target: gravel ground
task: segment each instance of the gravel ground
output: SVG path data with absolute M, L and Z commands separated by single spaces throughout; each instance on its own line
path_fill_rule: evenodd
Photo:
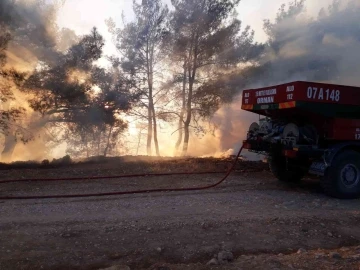
M 0 269 L 102 269 L 113 265 L 112 269 L 312 269 L 360 269 L 360 200 L 341 201 L 323 196 L 316 179 L 307 179 L 297 186 L 287 186 L 276 181 L 261 163 L 240 162 L 236 171 L 219 187 L 205 191 L 156 193 L 97 198 L 0 201 Z M 217 174 L 185 176 L 144 177 L 116 180 L 95 180 L 83 182 L 30 182 L 0 184 L 0 196 L 47 194 L 68 194 L 88 192 L 101 192 L 166 187 L 192 187 L 216 182 L 222 176 Z M 16 178 L 48 177 L 110 174 L 169 171 L 184 169 L 195 171 L 219 169 L 223 170 L 229 166 L 229 161 L 219 160 L 195 161 L 185 160 L 140 162 L 72 165 L 64 168 L 1 170 L 0 180 Z M 259 172 L 239 172 L 254 167 Z

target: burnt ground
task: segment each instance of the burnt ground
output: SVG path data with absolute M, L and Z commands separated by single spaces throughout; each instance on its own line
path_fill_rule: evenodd
M 360 200 L 338 200 L 324 196 L 316 179 L 306 179 L 297 186 L 284 185 L 273 178 L 263 163 L 239 162 L 236 171 L 219 187 L 202 191 L 153 193 L 109 197 L 35 200 L 0 201 L 0 269 L 100 269 L 116 265 L 113 269 L 129 269 L 119 265 L 126 265 L 133 269 L 339 269 L 360 269 Z M 194 171 L 223 171 L 230 166 L 232 160 L 210 159 L 143 159 L 139 161 L 131 159 L 113 159 L 56 167 L 23 166 L 3 168 L 0 172 L 0 180 L 15 179 L 116 175 L 127 173 L 144 173 Z M 222 174 L 208 174 L 204 175 L 151 177 L 143 177 L 109 180 L 37 182 L 21 182 L 0 184 L 0 196 L 62 194 L 122 191 L 149 188 L 178 187 L 190 187 L 207 185 L 218 181 Z M 229 263 L 211 266 L 206 264 L 220 251 L 230 251 L 234 258 L 229 258 Z

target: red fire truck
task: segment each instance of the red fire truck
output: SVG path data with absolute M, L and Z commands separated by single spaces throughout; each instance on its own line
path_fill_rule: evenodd
M 244 142 L 244 148 L 251 151 L 267 155 L 271 171 L 280 181 L 289 182 L 295 182 L 300 180 L 308 173 L 321 176 L 321 182 L 325 193 L 334 197 L 348 199 L 360 197 L 360 87 L 326 84 L 301 81 L 297 81 L 280 85 L 258 89 L 244 90 L 242 96 L 242 109 L 263 116 L 259 123 L 253 123 L 248 130 L 247 138 Z

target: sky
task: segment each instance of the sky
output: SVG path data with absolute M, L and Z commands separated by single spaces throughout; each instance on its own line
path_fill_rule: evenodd
M 133 13 L 131 8 L 132 0 L 104 0 L 100 1 L 96 0 L 66 0 L 65 4 L 59 13 L 58 21 L 59 27 L 66 27 L 72 29 L 78 34 L 85 34 L 89 32 L 92 27 L 96 26 L 107 41 L 111 41 L 111 37 L 107 30 L 105 19 L 112 18 L 120 25 L 122 20 L 121 17 L 122 11 L 127 20 L 131 20 Z M 255 37 L 257 41 L 261 42 L 266 40 L 266 36 L 262 29 L 263 20 L 268 18 L 273 19 L 276 15 L 278 9 L 283 3 L 287 3 L 291 0 L 242 0 L 239 5 L 238 9 L 239 19 L 243 21 L 244 25 L 250 25 L 255 31 Z M 309 16 L 316 16 L 321 7 L 328 5 L 333 0 L 324 0 L 318 1 L 308 0 L 306 4 Z M 111 54 L 116 52 L 111 42 L 107 42 L 105 49 L 106 54 Z M 164 3 L 170 4 L 170 0 L 164 0 Z

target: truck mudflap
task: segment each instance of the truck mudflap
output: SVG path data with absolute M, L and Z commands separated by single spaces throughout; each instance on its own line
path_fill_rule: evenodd
M 312 174 L 320 176 L 324 176 L 327 166 L 324 161 L 314 161 L 311 165 L 308 172 L 310 174 Z
M 352 147 L 357 146 L 355 147 L 360 147 L 360 142 L 355 142 L 351 141 L 353 142 L 346 142 L 337 144 L 324 151 L 324 153 L 321 160 L 317 160 L 312 163 L 308 172 L 311 174 L 319 175 L 320 176 L 324 176 L 325 174 L 326 169 L 330 167 L 332 164 L 334 159 L 340 152 L 346 148 Z
M 335 157 L 342 151 L 347 148 L 353 148 L 355 147 L 360 148 L 360 142 L 350 141 L 348 142 L 340 143 L 335 145 L 324 151 L 324 154 L 323 159 L 326 166 L 326 167 L 330 167 Z

